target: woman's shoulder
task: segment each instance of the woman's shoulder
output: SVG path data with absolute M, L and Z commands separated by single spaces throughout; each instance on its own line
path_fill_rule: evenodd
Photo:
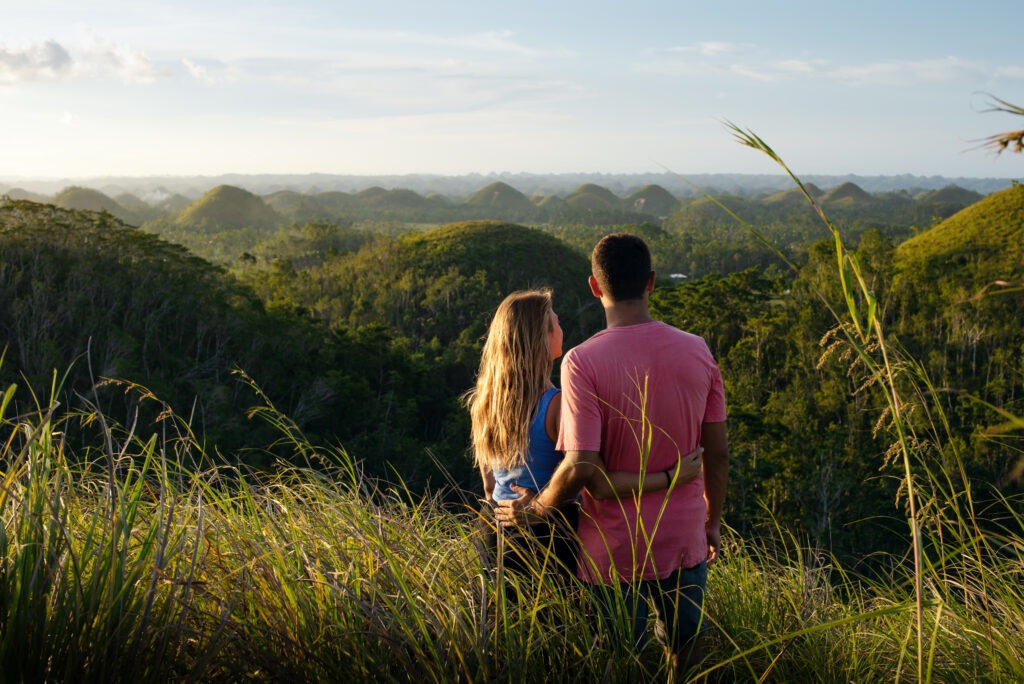
M 557 441 L 557 438 L 560 424 L 561 402 L 561 389 L 554 387 L 546 391 L 544 396 L 549 397 L 547 409 L 545 417 L 545 431 L 552 441 Z

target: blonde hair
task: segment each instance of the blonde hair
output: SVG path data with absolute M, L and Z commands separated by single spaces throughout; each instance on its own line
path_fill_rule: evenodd
M 529 426 L 535 415 L 542 395 L 549 383 L 553 365 L 548 332 L 552 329 L 552 292 L 547 289 L 512 292 L 498 307 L 491 322 L 483 348 L 476 384 L 464 397 L 472 422 L 471 436 L 475 463 L 479 466 L 512 468 L 525 463 L 525 455 L 529 445 Z

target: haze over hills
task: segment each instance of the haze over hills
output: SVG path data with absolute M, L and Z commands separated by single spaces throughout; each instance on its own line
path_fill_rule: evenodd
M 127 192 L 154 206 L 177 194 L 195 200 L 218 185 L 234 186 L 262 196 L 286 190 L 305 194 L 335 191 L 354 193 L 373 188 L 409 190 L 425 196 L 436 194 L 462 201 L 492 183 L 503 182 L 528 197 L 555 195 L 566 196 L 587 184 L 599 185 L 624 198 L 650 185 L 659 185 L 676 197 L 689 197 L 705 192 L 747 195 L 772 194 L 792 189 L 792 180 L 783 174 L 679 174 L 666 172 L 642 174 L 569 173 L 563 174 L 493 173 L 489 174 L 439 175 L 421 174 L 382 176 L 319 174 L 226 174 L 218 176 L 171 176 L 38 179 L 13 177 L 0 179 L 0 193 L 20 196 L 24 193 L 52 196 L 69 186 L 97 189 L 112 198 Z M 847 182 L 853 183 L 868 193 L 908 190 L 916 192 L 939 189 L 953 185 L 987 195 L 1010 186 L 1011 179 L 903 175 L 885 176 L 848 175 L 805 175 L 801 179 L 826 191 Z

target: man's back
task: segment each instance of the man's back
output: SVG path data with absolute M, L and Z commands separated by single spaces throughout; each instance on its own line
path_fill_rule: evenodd
M 725 421 L 725 403 L 719 371 L 703 339 L 659 322 L 608 328 L 568 353 L 562 364 L 563 406 L 559 449 L 600 452 L 607 470 L 643 471 L 654 477 L 673 467 L 679 457 L 700 445 L 702 423 Z M 661 493 L 642 496 L 639 520 L 634 500 L 596 500 L 584 492 L 584 513 L 578 532 L 589 557 L 580 566 L 585 578 L 602 584 L 617 580 L 664 578 L 679 567 L 690 567 L 703 561 L 706 556 L 704 483 L 702 478 L 678 486 L 668 499 Z M 617 576 L 611 570 L 613 561 Z

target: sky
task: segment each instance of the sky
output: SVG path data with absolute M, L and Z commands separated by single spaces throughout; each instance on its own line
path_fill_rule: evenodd
M 1019 26 L 1020 0 L 941 3 L 912 0 L 692 2 L 688 0 L 457 2 L 446 0 L 292 1 L 0 0 L 0 178 L 98 178 L 112 176 L 335 173 L 339 174 L 596 173 L 778 173 L 774 161 L 737 143 L 724 122 L 754 131 L 797 173 L 1011 178 L 1024 176 L 1024 156 L 973 149 L 985 135 L 1024 127 L 1024 117 L 986 111 L 993 96 L 1024 105 L 1024 33 Z

